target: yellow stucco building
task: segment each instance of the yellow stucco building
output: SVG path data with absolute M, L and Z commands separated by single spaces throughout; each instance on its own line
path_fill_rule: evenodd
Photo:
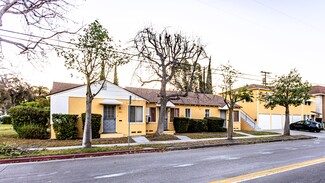
M 129 127 L 128 123 L 129 101 L 131 96 L 130 115 L 130 136 L 144 135 L 156 132 L 158 122 L 160 106 L 158 94 L 159 90 L 139 88 L 133 88 L 129 87 L 124 89 L 107 81 L 104 88 L 94 99 L 92 105 L 92 113 L 101 114 L 102 116 L 100 136 L 102 138 L 124 137 L 128 135 Z M 189 93 L 188 97 L 182 97 L 178 100 L 173 100 L 168 102 L 166 120 L 164 124 L 165 131 L 169 133 L 174 133 L 173 117 L 186 117 L 198 119 L 202 119 L 205 117 L 220 117 L 226 120 L 227 112 L 223 98 L 217 95 L 207 94 Z M 86 110 L 85 93 L 86 95 L 86 86 L 77 84 L 54 82 L 50 95 L 51 105 L 51 116 L 56 113 L 65 114 L 75 114 L 81 116 Z M 234 113 L 234 129 L 241 130 L 239 107 Z M 82 122 L 80 117 L 77 125 L 78 131 L 78 137 L 82 137 Z M 56 138 L 52 127 L 51 129 L 51 138 Z M 92 88 L 95 92 L 99 86 L 93 85 Z
M 248 119 L 242 121 L 241 126 L 242 130 L 266 130 L 279 129 L 283 129 L 284 125 L 285 117 L 285 108 L 281 106 L 278 106 L 273 109 L 268 109 L 264 107 L 265 103 L 259 100 L 260 93 L 264 93 L 271 92 L 268 88 L 263 85 L 251 84 L 253 85 L 248 85 L 248 89 L 252 91 L 254 97 L 253 102 L 247 102 L 243 101 L 238 103 L 242 108 L 242 118 Z M 298 121 L 304 119 L 314 119 L 317 115 L 316 110 L 316 106 L 315 97 L 311 95 L 311 98 L 298 107 L 290 106 L 290 123 Z

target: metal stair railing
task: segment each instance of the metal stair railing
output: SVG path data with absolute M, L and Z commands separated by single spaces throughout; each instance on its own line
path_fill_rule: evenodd
M 245 113 L 246 112 L 240 111 L 240 115 L 243 121 L 245 121 L 249 126 L 255 130 L 261 130 L 261 129 L 250 116 Z

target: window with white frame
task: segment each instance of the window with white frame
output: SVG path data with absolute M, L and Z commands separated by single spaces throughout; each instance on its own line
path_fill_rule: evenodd
M 209 109 L 205 109 L 205 117 L 210 117 L 210 110 Z
M 170 111 L 170 122 L 173 122 L 174 121 L 174 117 L 179 117 L 179 108 L 171 108 Z
M 233 111 L 233 121 L 235 122 L 239 122 L 239 111 Z
M 130 106 L 130 122 L 143 122 L 143 107 L 141 106 Z
M 189 108 L 186 108 L 185 111 L 185 116 L 188 118 L 192 117 L 191 116 L 191 112 Z
M 147 122 L 156 122 L 156 108 L 154 107 L 149 107 L 151 108 L 147 108 L 147 119 L 148 117 Z
M 311 104 L 311 101 L 305 101 L 305 105 L 308 106 L 312 105 Z

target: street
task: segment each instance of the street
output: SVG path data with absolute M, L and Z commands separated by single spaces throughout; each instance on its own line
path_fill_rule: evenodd
M 0 165 L 0 182 L 91 182 L 171 182 L 210 182 L 217 181 L 239 176 L 290 165 L 325 158 L 325 132 L 318 133 L 300 132 L 292 131 L 292 134 L 305 134 L 317 136 L 317 139 L 280 142 L 212 148 L 156 153 L 124 155 L 92 158 L 28 163 L 14 164 L 6 164 Z M 246 180 L 246 182 L 325 182 L 324 170 L 325 168 L 325 163 L 320 163 L 273 174 L 269 176 L 261 175 L 259 179 Z

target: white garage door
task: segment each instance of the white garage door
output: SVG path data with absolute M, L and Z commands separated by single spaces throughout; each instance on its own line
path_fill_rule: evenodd
M 283 129 L 282 116 L 283 115 L 272 115 L 272 124 L 271 129 Z
M 271 129 L 270 121 L 271 121 L 270 115 L 266 114 L 259 114 L 258 121 L 258 125 L 262 130 L 266 130 Z
M 290 123 L 296 122 L 302 120 L 300 115 L 292 115 L 292 120 L 290 120 Z

